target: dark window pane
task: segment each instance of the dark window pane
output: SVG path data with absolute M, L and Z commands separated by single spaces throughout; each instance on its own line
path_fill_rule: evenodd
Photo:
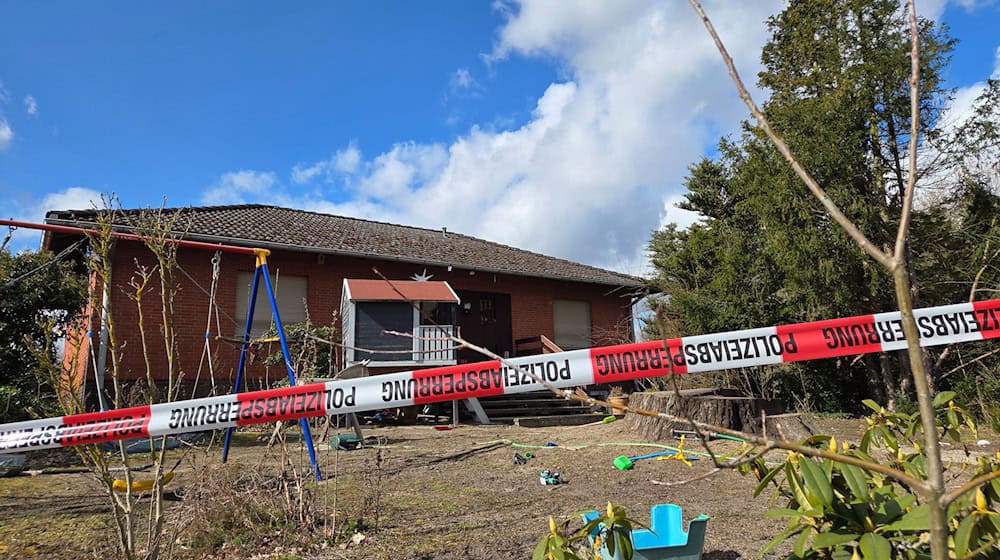
M 358 360 L 369 359 L 376 361 L 412 361 L 413 338 L 387 334 L 382 331 L 391 331 L 413 333 L 413 309 L 409 303 L 401 302 L 358 302 L 357 307 L 357 322 L 355 328 L 355 347 L 362 349 L 394 351 L 392 353 L 378 352 L 371 353 L 356 349 L 355 355 Z

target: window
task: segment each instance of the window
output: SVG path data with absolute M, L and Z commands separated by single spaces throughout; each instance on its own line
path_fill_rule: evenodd
M 554 334 L 556 345 L 565 350 L 588 348 L 592 345 L 591 336 L 591 315 L 590 302 L 571 300 L 553 300 Z
M 393 331 L 407 333 L 412 333 L 414 329 L 414 310 L 411 304 L 406 302 L 358 302 L 356 305 L 357 317 L 354 345 L 357 348 L 392 351 L 388 353 L 355 351 L 355 360 L 371 359 L 376 362 L 413 361 L 413 338 L 387 334 L 382 331 Z
M 431 325 L 448 326 L 455 325 L 457 320 L 457 304 L 449 302 L 435 302 L 421 301 L 419 305 L 420 314 L 418 320 L 418 325 Z
M 285 326 L 304 322 L 306 318 L 306 301 L 308 290 L 308 277 L 278 274 L 271 274 L 271 282 L 276 294 L 276 299 L 281 319 Z M 251 336 L 259 336 L 267 332 L 272 324 L 272 312 L 265 284 L 261 277 L 258 288 L 251 331 Z M 244 327 L 241 322 L 246 318 L 248 300 L 254 272 L 239 272 L 237 278 L 236 318 L 241 324 L 236 328 L 238 336 L 242 336 Z

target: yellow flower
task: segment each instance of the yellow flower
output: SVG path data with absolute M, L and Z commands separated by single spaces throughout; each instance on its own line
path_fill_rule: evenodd
M 975 496 L 975 502 L 976 508 L 980 511 L 987 511 L 987 504 L 986 497 L 981 488 L 977 488 Z
M 614 509 L 612 504 L 611 501 L 608 501 L 607 506 L 607 514 L 608 518 L 613 518 L 614 516 Z
M 552 516 L 549 516 L 549 525 L 550 531 L 553 535 L 558 534 L 557 527 L 555 522 Z
M 832 453 L 836 453 L 838 448 L 836 438 L 832 436 L 829 442 L 829 451 Z

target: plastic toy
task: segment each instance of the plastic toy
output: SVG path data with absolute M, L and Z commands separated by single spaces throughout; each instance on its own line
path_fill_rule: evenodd
M 637 529 L 630 531 L 634 551 L 633 560 L 700 560 L 703 552 L 705 531 L 709 516 L 702 514 L 689 522 L 687 532 L 683 528 L 682 508 L 675 504 L 657 504 L 652 507 L 651 514 L 650 529 Z M 605 544 L 601 544 L 599 551 L 601 560 L 622 560 L 621 551 L 616 550 L 614 555 L 610 554 Z M 600 515 L 595 509 L 583 514 L 584 524 Z M 589 537 L 592 543 L 597 536 L 609 530 L 601 524 Z M 602 543 L 608 541 L 602 535 Z
M 635 461 L 667 455 L 675 455 L 678 453 L 674 450 L 667 450 L 631 457 L 623 455 L 616 457 L 613 462 L 614 466 L 620 470 L 628 470 L 632 468 Z
M 544 470 L 540 474 L 540 481 L 542 485 L 557 485 L 561 484 L 565 482 L 561 477 L 559 473 L 554 471 Z

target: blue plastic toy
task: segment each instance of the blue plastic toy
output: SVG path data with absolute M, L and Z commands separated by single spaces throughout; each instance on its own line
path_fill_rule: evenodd
M 674 504 L 657 504 L 652 507 L 650 529 L 635 529 L 631 533 L 634 551 L 633 560 L 700 560 L 703 550 L 706 525 L 709 517 L 703 514 L 689 522 L 688 530 L 684 531 L 682 519 L 682 508 Z M 620 550 L 616 550 L 614 555 L 609 553 L 605 543 L 607 539 L 603 537 L 600 552 L 602 560 L 623 560 Z M 596 518 L 600 515 L 595 509 L 583 514 L 584 523 Z M 592 543 L 596 536 L 607 529 L 601 524 L 589 537 Z

